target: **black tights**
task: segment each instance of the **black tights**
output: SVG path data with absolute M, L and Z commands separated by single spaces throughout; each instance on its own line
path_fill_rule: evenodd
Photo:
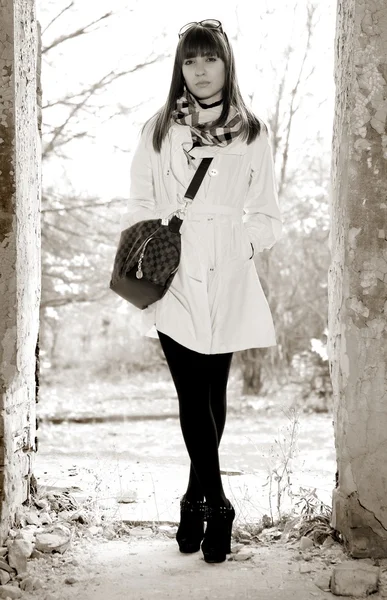
M 226 498 L 221 479 L 218 449 L 225 426 L 227 407 L 226 389 L 233 353 L 214 354 L 208 355 L 199 353 L 185 347 L 163 333 L 158 331 L 161 346 L 174 382 L 179 402 L 179 414 L 182 433 L 191 462 L 189 480 L 185 497 L 190 500 L 203 499 L 204 495 L 209 504 L 226 503 Z

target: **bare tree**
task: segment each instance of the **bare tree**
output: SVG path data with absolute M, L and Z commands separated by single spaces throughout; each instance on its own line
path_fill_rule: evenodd
M 114 248 L 117 242 L 118 211 L 125 202 L 126 198 L 116 197 L 103 201 L 97 197 L 78 198 L 76 192 L 63 194 L 45 185 L 44 170 L 59 161 L 63 164 L 71 155 L 72 145 L 79 140 L 92 137 L 88 123 L 90 117 L 96 117 L 100 125 L 117 117 L 125 116 L 138 109 L 137 105 L 126 105 L 119 101 L 114 105 L 106 105 L 102 93 L 119 80 L 128 77 L 169 56 L 151 53 L 125 70 L 110 70 L 100 76 L 97 80 L 85 83 L 59 97 L 45 98 L 42 108 L 43 121 L 42 126 L 43 183 L 42 202 L 42 289 L 41 312 L 41 340 L 44 336 L 46 328 L 56 327 L 56 321 L 48 316 L 47 309 L 63 307 L 73 303 L 102 302 L 111 296 L 108 286 Z M 84 24 L 77 26 L 45 43 L 54 22 L 57 26 L 76 4 L 72 1 L 54 14 L 42 31 L 42 49 L 43 61 L 49 64 L 53 53 L 61 47 L 72 43 L 81 37 L 94 34 L 102 25 L 107 25 L 114 13 L 110 11 Z M 60 107 L 59 116 L 52 112 Z M 130 150 L 119 148 L 124 152 Z
M 277 335 L 278 347 L 253 349 L 239 353 L 238 361 L 242 372 L 244 394 L 257 394 L 263 392 L 265 382 L 274 380 L 286 382 L 288 369 L 294 356 L 307 348 L 312 337 L 321 337 L 326 326 L 327 316 L 326 311 L 327 289 L 325 282 L 329 259 L 327 244 L 328 232 L 328 218 L 327 195 L 322 192 L 318 200 L 300 195 L 299 189 L 311 182 L 322 189 L 327 188 L 329 175 L 329 162 L 319 155 L 318 139 L 313 147 L 312 142 L 306 141 L 309 157 L 304 159 L 302 168 L 292 166 L 288 160 L 293 149 L 293 136 L 296 126 L 295 117 L 302 108 L 304 93 L 310 87 L 315 71 L 315 65 L 308 59 L 312 49 L 313 36 L 317 25 L 317 4 L 307 3 L 305 18 L 305 39 L 301 57 L 297 56 L 291 39 L 284 50 L 284 59 L 279 68 L 273 64 L 272 75 L 276 82 L 273 108 L 267 119 L 271 132 L 274 158 L 279 175 L 277 180 L 280 203 L 287 235 L 271 250 L 262 251 L 256 261 L 261 282 L 273 314 Z M 308 229 L 305 225 L 312 214 L 315 221 L 314 226 Z M 254 90 L 249 98 L 254 101 Z

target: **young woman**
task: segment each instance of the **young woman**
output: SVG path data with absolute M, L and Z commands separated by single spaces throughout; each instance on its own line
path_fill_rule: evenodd
M 238 86 L 232 49 L 220 22 L 215 19 L 187 24 L 180 30 L 169 95 L 163 108 L 145 124 L 131 167 L 131 190 L 127 213 L 121 222 L 122 230 L 143 219 L 167 218 L 183 207 L 183 198 L 197 166 L 204 157 L 214 158 L 192 204 L 188 207 L 180 230 L 182 244 L 180 265 L 169 289 L 163 298 L 143 311 L 142 333 L 150 337 L 159 337 L 177 392 L 182 433 L 191 462 L 188 487 L 180 502 L 180 523 L 176 537 L 181 552 L 195 552 L 201 548 L 206 562 L 222 562 L 230 551 L 231 530 L 235 512 L 222 487 L 218 449 L 226 421 L 226 389 L 233 352 L 250 348 L 275 346 L 276 340 L 271 312 L 261 286 L 252 256 L 265 249 L 271 248 L 281 235 L 282 224 L 275 182 L 272 153 L 267 128 L 245 105 Z

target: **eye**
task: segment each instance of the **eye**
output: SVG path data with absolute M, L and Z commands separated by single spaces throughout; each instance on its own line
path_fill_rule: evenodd
M 188 60 L 184 61 L 184 65 L 189 65 L 193 62 L 192 59 L 186 59 Z
M 207 57 L 207 60 L 215 62 L 217 61 L 217 57 Z

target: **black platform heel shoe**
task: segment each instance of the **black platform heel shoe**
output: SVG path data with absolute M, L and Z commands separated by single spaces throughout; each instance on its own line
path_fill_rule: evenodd
M 176 539 L 178 543 L 180 551 L 184 553 L 192 553 L 200 550 L 200 544 L 204 535 L 204 522 L 206 514 L 206 502 L 203 500 L 199 500 L 192 502 L 188 500 L 187 501 L 184 495 L 180 501 L 180 523 L 176 535 Z
M 211 506 L 207 505 L 206 512 L 206 517 L 207 525 L 201 547 L 205 561 L 211 563 L 222 562 L 226 560 L 226 554 L 231 553 L 231 544 L 232 524 L 235 517 L 235 510 L 229 500 L 229 506 Z

